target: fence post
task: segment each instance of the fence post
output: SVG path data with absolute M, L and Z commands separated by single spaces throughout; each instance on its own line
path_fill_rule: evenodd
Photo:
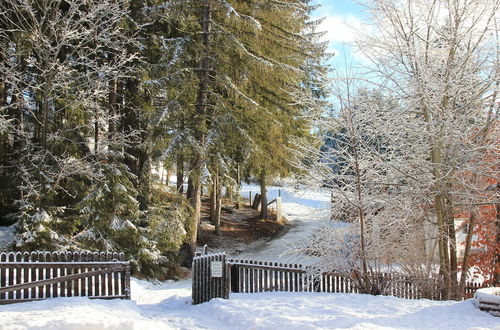
M 230 288 L 231 284 L 232 277 L 231 270 L 231 264 L 226 261 L 225 270 L 226 274 L 224 284 L 224 299 L 229 299 Z
M 249 191 L 249 205 L 252 206 L 253 205 L 252 202 L 252 191 Z
M 282 197 L 278 196 L 276 199 L 276 208 L 277 220 L 279 223 L 282 219 Z
M 125 270 L 125 276 L 124 274 L 125 279 L 124 288 L 125 299 L 126 299 L 130 300 L 131 298 L 130 279 L 131 275 L 130 269 L 130 266 L 127 266 Z M 128 262 L 129 264 L 131 263 L 129 262 Z
M 230 275 L 230 269 L 226 259 L 225 253 L 221 253 L 217 254 L 208 254 L 195 256 L 193 259 L 192 268 L 193 277 L 192 278 L 192 303 L 197 304 L 206 302 L 213 298 L 222 298 L 227 299 L 229 295 Z
M 230 289 L 231 291 L 237 293 L 239 292 L 239 284 L 238 286 L 239 280 L 239 266 L 237 265 L 232 265 L 228 264 L 228 266 L 230 270 L 230 284 L 231 282 Z

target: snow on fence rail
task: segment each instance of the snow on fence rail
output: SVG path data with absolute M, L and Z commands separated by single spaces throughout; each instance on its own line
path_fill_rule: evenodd
M 59 253 L 55 252 L 1 252 L 0 257 L 0 304 L 6 304 L 41 300 L 49 298 L 62 297 L 84 296 L 94 299 L 112 299 L 117 298 L 130 299 L 130 263 L 124 260 L 124 253 L 72 252 Z
M 360 293 L 354 278 L 332 273 L 324 273 L 320 275 L 316 275 L 300 264 L 292 264 L 251 260 L 225 259 L 225 255 L 221 254 L 199 255 L 193 263 L 193 304 L 204 303 L 215 297 L 226 297 L 228 292 L 241 293 L 252 293 L 276 291 L 301 292 L 350 293 Z M 379 273 L 369 275 L 379 283 L 380 294 L 409 299 L 418 299 L 425 298 L 435 300 L 442 300 L 442 281 L 437 277 L 430 279 L 421 280 L 397 273 Z M 224 262 L 222 266 L 225 271 L 222 278 L 214 279 L 211 273 L 210 262 L 218 259 Z M 472 292 L 478 289 L 482 285 L 468 283 L 463 297 L 467 299 Z M 220 293 L 214 294 L 212 290 L 219 290 Z M 215 287 L 213 283 L 218 283 L 219 287 Z

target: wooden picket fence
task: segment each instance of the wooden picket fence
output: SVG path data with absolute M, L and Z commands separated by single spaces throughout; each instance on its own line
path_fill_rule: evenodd
M 0 304 L 6 304 L 42 300 L 47 298 L 84 296 L 94 299 L 112 299 L 117 298 L 130 299 L 130 263 L 124 260 L 124 253 L 72 252 L 59 253 L 55 252 L 1 252 L 0 257 Z
M 467 282 L 465 287 L 464 298 L 465 299 L 471 298 L 474 297 L 474 293 L 479 289 L 488 287 L 489 286 L 485 283 L 473 282 Z
M 304 276 L 304 272 L 302 265 L 294 264 L 287 264 L 272 262 L 247 260 L 229 259 L 228 261 L 230 265 L 231 287 L 229 291 L 239 293 L 252 293 L 272 291 L 288 291 L 292 292 L 313 291 L 314 283 Z
M 231 283 L 230 292 L 250 293 L 276 291 L 301 292 L 350 293 L 360 293 L 354 278 L 332 273 L 324 273 L 320 275 L 315 274 L 303 265 L 250 260 L 228 259 L 230 266 Z M 375 275 L 371 274 L 371 278 L 376 279 L 380 284 L 380 294 L 409 299 L 420 299 L 425 298 L 435 300 L 443 300 L 442 291 L 443 284 L 438 276 L 431 279 L 425 279 L 421 280 L 397 273 L 386 273 L 382 272 Z M 464 294 L 464 299 L 471 298 L 477 289 L 484 287 L 484 284 L 467 282 Z
M 300 292 L 349 293 L 360 293 L 355 278 L 333 273 L 325 273 L 318 275 L 302 265 L 252 260 L 226 259 L 224 254 L 212 254 L 208 255 L 195 257 L 193 264 L 193 303 L 197 304 L 205 302 L 215 297 L 227 298 L 229 292 L 240 293 L 252 293 L 277 291 Z M 435 300 L 442 300 L 442 282 L 439 277 L 428 279 L 411 278 L 401 274 L 384 272 L 369 276 L 372 280 L 377 282 L 376 288 L 379 294 L 408 299 L 420 299 L 425 298 Z M 228 264 L 222 266 L 226 272 L 223 278 L 212 279 L 210 272 L 210 261 L 221 260 Z M 483 285 L 468 283 L 464 297 L 466 299 Z

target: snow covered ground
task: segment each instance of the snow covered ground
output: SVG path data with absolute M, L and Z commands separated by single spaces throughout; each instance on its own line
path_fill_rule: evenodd
M 86 298 L 58 298 L 44 301 L 0 306 L 0 329 L 138 329 L 142 330 L 157 329 L 345 329 L 500 329 L 500 318 L 496 318 L 475 308 L 470 300 L 461 302 L 448 301 L 442 302 L 426 300 L 408 300 L 391 297 L 347 294 L 303 293 L 287 293 L 231 294 L 229 300 L 216 299 L 196 306 L 191 305 L 191 284 L 189 280 L 158 284 L 132 279 L 132 300 L 90 300 Z M 293 242 L 308 237 L 321 222 L 329 217 L 329 194 L 318 192 L 297 192 L 290 188 L 270 187 L 269 200 L 273 199 L 281 188 L 285 215 L 292 227 L 285 234 L 255 250 L 246 252 L 244 256 L 265 260 L 274 260 L 287 257 L 279 257 Z M 258 192 L 258 186 L 245 186 L 241 194 L 246 197 L 249 191 Z
M 492 316 L 475 308 L 470 300 L 461 302 L 448 301 L 442 302 L 426 300 L 407 300 L 391 297 L 348 294 L 300 293 L 285 293 L 231 294 L 229 300 L 215 299 L 207 303 L 194 306 L 190 304 L 190 281 L 185 281 L 156 285 L 134 279 L 132 283 L 132 301 L 119 300 L 109 301 L 80 298 L 60 298 L 38 302 L 0 306 L 0 329 L 138 329 L 142 330 L 157 329 L 350 329 L 500 329 L 500 319 Z

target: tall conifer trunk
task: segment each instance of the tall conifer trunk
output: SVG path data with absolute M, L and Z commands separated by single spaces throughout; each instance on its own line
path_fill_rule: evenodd
M 108 133 L 108 138 L 110 141 L 113 137 L 114 133 L 116 129 L 115 117 L 117 113 L 118 104 L 117 87 L 117 79 L 113 79 L 109 81 L 109 91 L 108 98 L 109 108 Z
M 260 218 L 263 219 L 267 219 L 268 217 L 267 199 L 266 174 L 265 170 L 262 170 L 260 175 L 261 199 L 261 209 Z
M 177 155 L 176 166 L 176 174 L 177 172 L 176 187 L 177 191 L 181 194 L 184 192 L 184 188 L 183 184 L 184 180 L 184 159 L 182 154 Z
M 199 84 L 198 86 L 195 110 L 196 110 L 195 136 L 199 145 L 203 146 L 205 142 L 206 132 L 206 121 L 208 98 L 210 75 L 210 35 L 212 26 L 211 9 L 211 4 L 210 0 L 203 0 L 201 10 L 200 22 L 202 30 L 201 39 L 203 47 L 202 53 L 199 64 L 198 73 Z M 192 185 L 192 193 L 190 197 L 190 202 L 193 209 L 193 225 L 191 226 L 190 241 L 191 248 L 193 253 L 195 252 L 199 223 L 201 215 L 201 197 L 202 193 L 201 178 L 202 171 L 205 160 L 203 152 L 199 152 L 195 157 L 192 164 L 192 168 L 190 177 Z
M 216 200 L 217 180 L 216 175 L 214 172 L 212 175 L 212 183 L 210 189 L 210 203 L 209 207 L 210 211 L 210 218 L 213 224 L 215 225 L 215 214 Z
M 221 234 L 221 202 L 222 196 L 220 179 L 217 175 L 216 194 L 215 217 L 215 231 L 216 235 L 220 236 Z

